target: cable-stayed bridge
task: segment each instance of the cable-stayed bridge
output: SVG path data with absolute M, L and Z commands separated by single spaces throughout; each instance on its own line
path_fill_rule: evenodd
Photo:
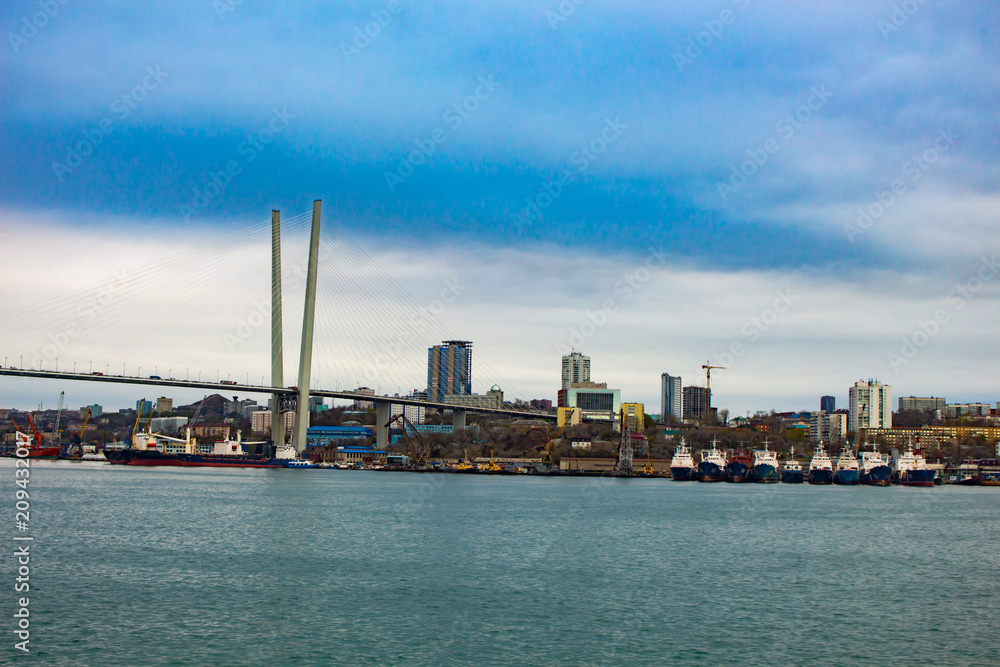
M 498 408 L 429 401 L 421 397 L 341 390 L 340 386 L 423 386 L 428 346 L 457 337 L 436 318 L 444 302 L 420 303 L 333 224 L 322 225 L 319 201 L 311 212 L 282 222 L 276 210 L 270 222 L 271 299 L 259 298 L 268 292 L 262 264 L 264 223 L 242 229 L 228 237 L 222 248 L 192 241 L 183 252 L 113 272 L 113 278 L 9 313 L 0 325 L 5 357 L 0 376 L 9 376 L 264 394 L 271 395 L 272 439 L 278 445 L 284 438 L 282 411 L 292 408 L 297 412 L 292 439 L 298 451 L 304 450 L 310 396 L 375 403 L 377 445 L 387 446 L 391 405 L 415 405 L 451 411 L 456 428 L 464 428 L 466 412 L 518 417 L 554 418 L 554 413 L 503 406 Z M 290 330 L 301 335 L 297 382 L 293 387 L 284 377 L 284 313 L 302 313 L 301 328 Z M 227 363 L 227 374 L 216 368 L 216 381 L 191 380 L 191 368 L 204 367 L 205 359 Z M 250 368 L 257 378 L 266 356 L 261 346 L 270 331 L 270 382 L 250 383 Z M 487 384 L 509 383 L 480 359 L 478 376 L 490 378 Z M 285 256 L 295 260 L 282 266 L 282 239 L 286 239 Z M 185 380 L 174 378 L 173 368 L 185 368 Z M 245 308 L 233 323 L 232 304 Z M 88 372 L 76 372 L 76 365 L 87 359 Z M 299 234 L 308 222 L 308 243 Z M 155 369 L 153 376 L 142 375 L 142 368 Z M 159 377 L 159 367 L 169 368 L 165 378 Z M 184 350 L 163 352 L 179 343 Z M 133 375 L 126 372 L 129 365 L 138 370 Z M 248 301 L 247 292 L 261 295 Z M 283 285 L 289 302 L 283 303 Z

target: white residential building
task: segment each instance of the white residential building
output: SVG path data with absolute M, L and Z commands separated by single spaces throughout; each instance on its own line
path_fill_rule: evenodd
M 848 430 L 856 433 L 859 428 L 892 428 L 892 409 L 891 386 L 883 384 L 876 380 L 870 379 L 866 381 L 858 381 L 849 389 L 849 407 Z
M 590 382 L 590 358 L 574 351 L 570 354 L 562 357 L 562 373 L 561 388 L 565 390 L 570 388 L 571 383 Z
M 847 429 L 847 414 L 842 413 L 829 413 L 825 411 L 812 412 L 810 419 L 810 440 L 817 442 L 822 442 L 828 445 L 843 443 Z

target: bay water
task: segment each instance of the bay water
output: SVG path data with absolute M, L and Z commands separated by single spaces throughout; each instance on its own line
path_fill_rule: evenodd
M 15 650 L 15 550 L 13 460 L 0 462 L 6 504 L 2 566 L 3 606 L 1 663 L 32 665 L 440 665 L 884 664 L 902 662 L 964 665 L 1000 663 L 1000 602 L 995 577 L 1000 568 L 1000 489 L 959 487 L 905 488 L 679 483 L 661 479 L 510 477 L 353 471 L 136 468 L 95 463 L 31 462 L 31 654 Z

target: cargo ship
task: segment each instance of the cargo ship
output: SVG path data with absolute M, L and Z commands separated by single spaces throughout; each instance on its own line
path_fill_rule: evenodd
M 753 457 L 752 478 L 754 483 L 772 483 L 780 481 L 781 476 L 778 470 L 778 463 L 776 453 L 769 450 L 766 437 L 765 436 L 764 448 L 760 450 L 753 450 Z
M 725 480 L 732 483 L 744 483 L 752 481 L 752 462 L 747 452 L 743 450 L 730 453 L 724 470 Z
M 867 451 L 861 452 L 859 476 L 859 483 L 864 485 L 877 486 L 889 486 L 892 473 L 887 456 L 878 451 L 876 446 L 873 444 L 872 451 Z
M 795 454 L 794 447 L 790 447 L 789 458 L 784 464 L 781 471 L 781 481 L 785 483 L 804 483 L 804 472 L 800 463 L 794 458 Z
M 674 481 L 690 481 L 694 479 L 695 464 L 689 448 L 682 437 L 680 443 L 677 447 L 670 464 L 670 469 L 672 477 Z
M 838 457 L 836 466 L 833 476 L 833 483 L 840 485 L 854 485 L 859 483 L 859 463 L 856 455 L 851 447 L 845 446 Z
M 894 461 L 894 470 L 892 476 L 892 483 L 904 486 L 917 486 L 926 487 L 933 486 L 936 474 L 934 470 L 927 468 L 924 458 L 919 451 L 915 453 L 910 442 L 907 447 L 906 451 Z
M 831 484 L 833 476 L 832 463 L 823 446 L 821 441 L 813 453 L 810 463 L 808 474 L 808 482 L 811 484 Z
M 133 447 L 125 449 L 105 449 L 105 456 L 110 463 L 138 466 L 214 467 L 271 468 L 293 467 L 288 463 L 299 461 L 294 448 L 288 445 L 281 448 L 272 456 L 247 453 L 244 444 L 264 444 L 264 442 L 244 443 L 238 430 L 236 440 L 230 439 L 227 431 L 225 440 L 214 442 L 210 451 L 192 439 L 188 428 L 187 438 L 183 440 L 158 434 L 140 433 L 135 435 Z
M 716 439 L 713 438 L 711 449 L 700 451 L 701 460 L 698 464 L 698 480 L 704 482 L 718 482 L 723 480 L 723 470 L 726 464 L 726 460 L 721 450 L 717 449 Z

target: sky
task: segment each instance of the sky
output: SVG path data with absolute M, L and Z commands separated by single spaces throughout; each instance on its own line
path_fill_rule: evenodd
M 843 407 L 851 383 L 873 377 L 893 386 L 893 396 L 930 395 L 995 404 L 1000 285 L 998 207 L 1000 20 L 991 2 L 890 1 L 645 3 L 596 1 L 473 3 L 356 2 L 273 5 L 232 0 L 150 3 L 8 1 L 0 11 L 5 44 L 0 49 L 0 300 L 3 355 L 52 369 L 44 342 L 76 317 L 81 301 L 117 280 L 123 288 L 59 350 L 60 362 L 135 374 L 154 368 L 260 381 L 269 371 L 268 336 L 261 326 L 237 334 L 268 294 L 270 210 L 292 221 L 322 199 L 327 275 L 320 288 L 321 339 L 312 379 L 325 389 L 368 385 L 390 395 L 425 385 L 426 348 L 448 337 L 474 341 L 474 391 L 500 384 L 508 398 L 556 398 L 560 357 L 569 347 L 591 356 L 594 378 L 659 412 L 660 373 L 681 375 L 685 384 L 704 384 L 703 363 L 711 360 L 714 403 L 733 412 L 818 409 L 820 395 L 832 394 Z M 0 406 L 52 405 L 62 389 L 74 406 L 97 401 L 121 408 L 139 397 L 134 390 L 2 379 Z M 302 306 L 293 271 L 305 258 L 305 223 L 298 219 L 286 229 L 286 380 L 295 374 Z

